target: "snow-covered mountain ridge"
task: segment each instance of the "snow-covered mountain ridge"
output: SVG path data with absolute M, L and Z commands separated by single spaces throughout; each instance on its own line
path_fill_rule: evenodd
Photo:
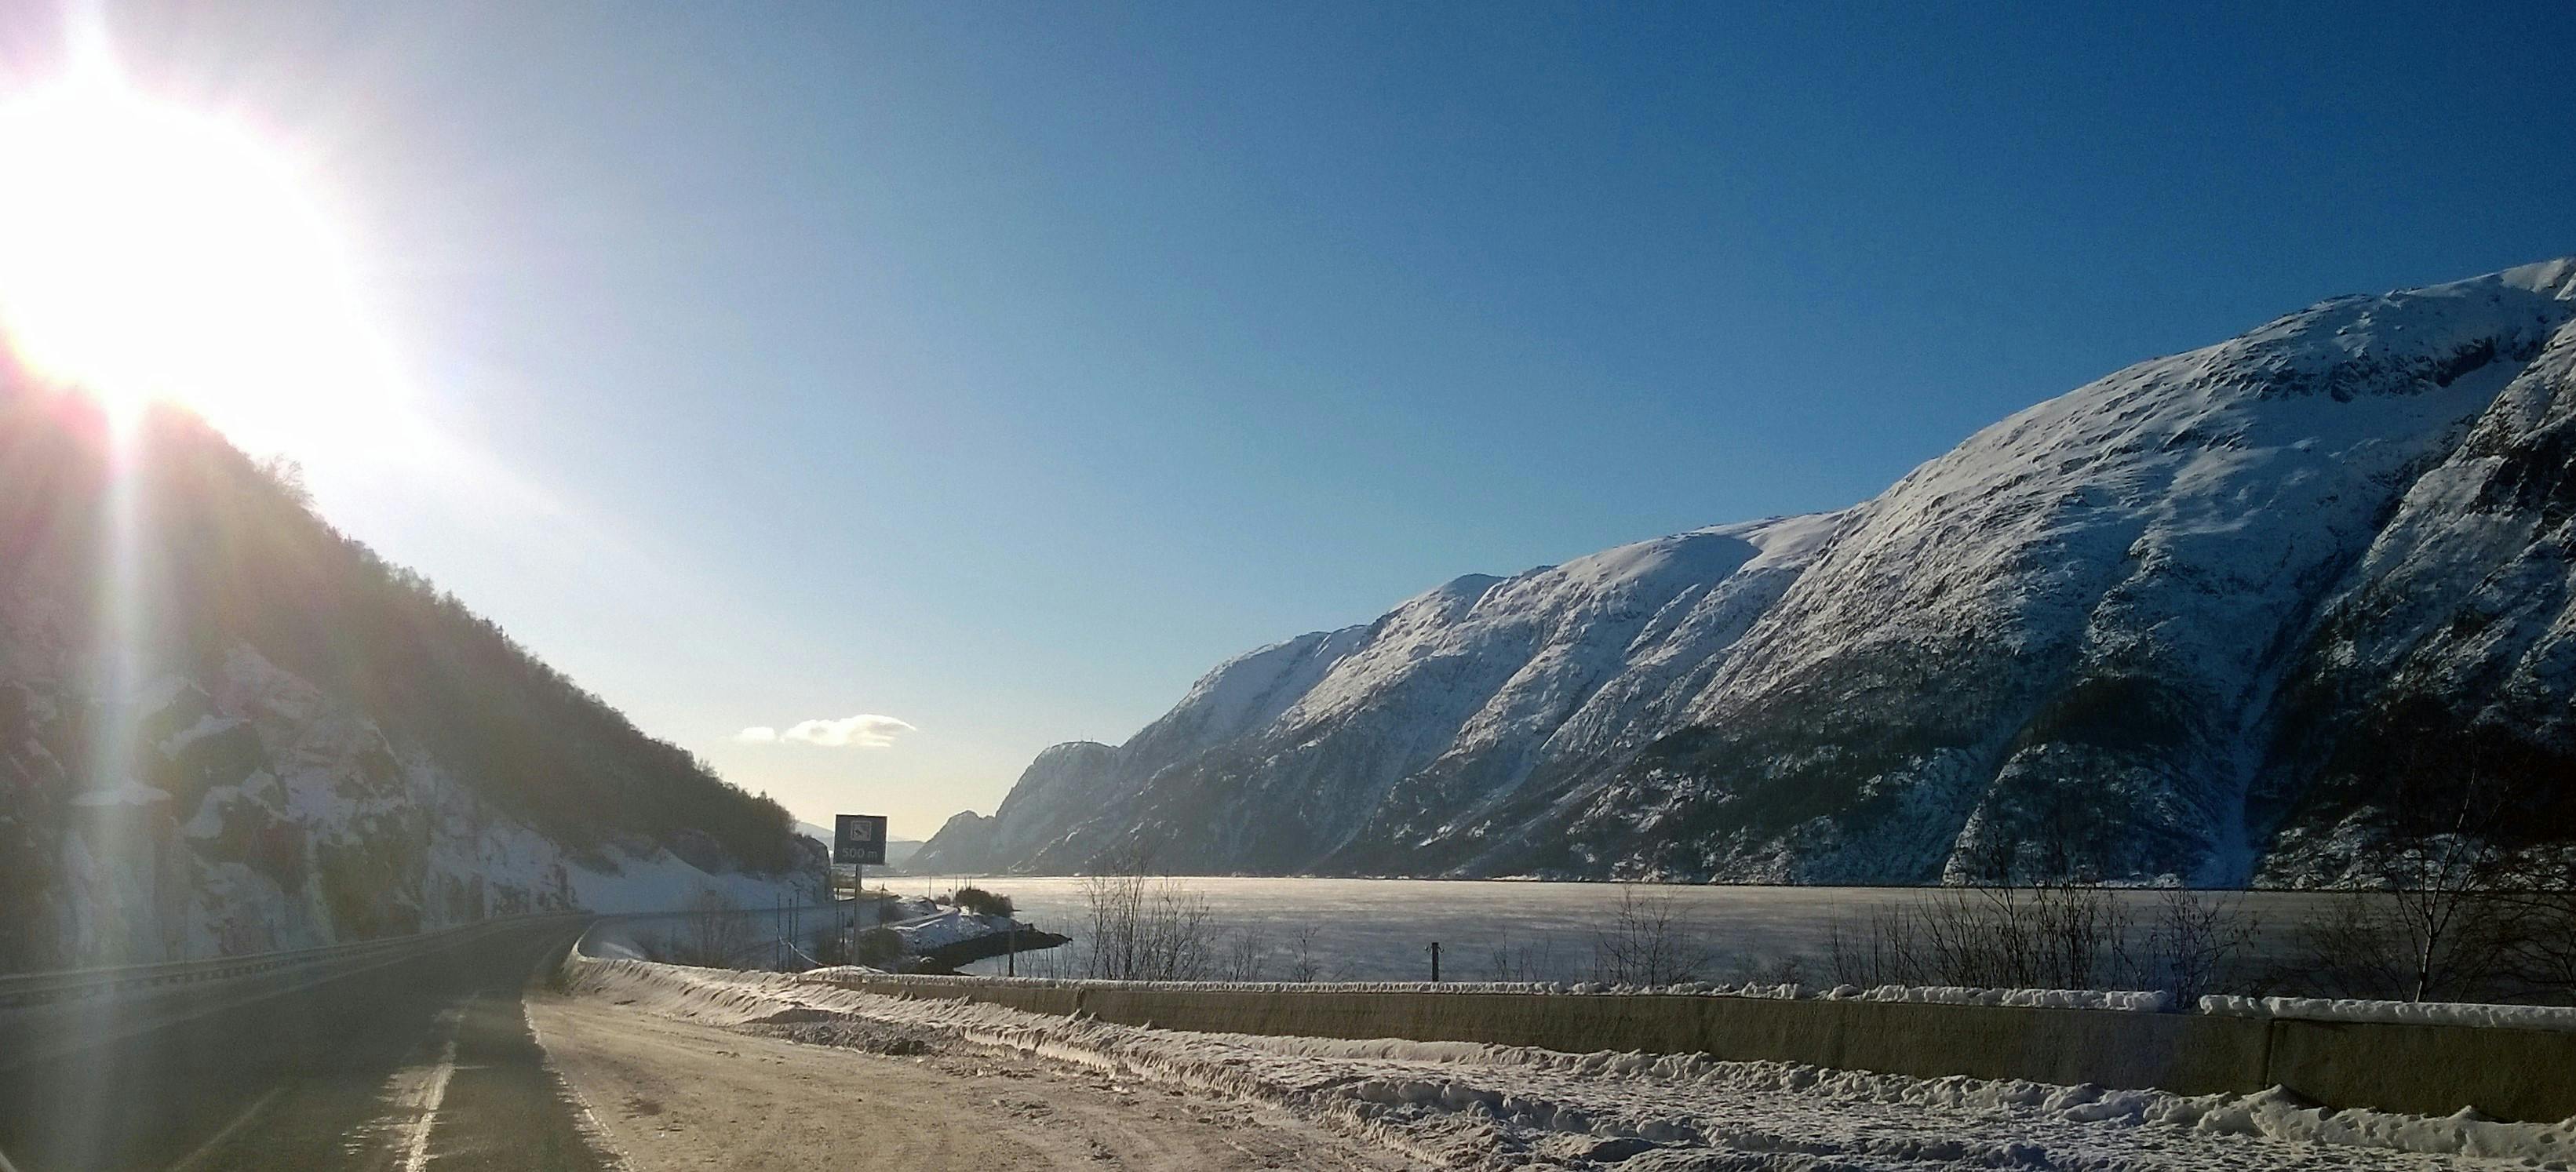
M 2044 849 L 2114 878 L 2288 882 L 2334 875 L 2373 826 L 2405 760 L 2511 774 L 2537 794 L 2529 831 L 2576 837 L 2576 568 L 2576 258 L 2382 296 L 2335 298 L 2212 347 L 2140 363 L 2002 420 L 1849 510 L 1694 530 L 1506 578 L 1458 578 L 1363 626 L 1305 636 L 1219 664 L 1169 713 L 1120 746 L 1069 744 L 1042 753 L 992 818 L 961 814 L 916 859 L 918 869 L 1072 871 L 1115 853 L 1181 871 L 1624 876 L 1800 881 L 1920 881 Z

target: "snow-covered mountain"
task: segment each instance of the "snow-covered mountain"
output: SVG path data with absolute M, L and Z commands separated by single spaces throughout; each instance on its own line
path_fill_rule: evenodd
M 1305 636 L 1225 662 L 1125 745 L 1068 744 L 1041 753 L 993 817 L 958 815 L 916 859 L 921 869 L 1067 871 L 1130 855 L 1179 871 L 1605 875 L 1817 881 L 1920 881 L 2041 852 L 2111 876 L 2230 882 L 2315 878 L 2344 868 L 2402 770 L 2511 775 L 2537 835 L 2576 838 L 2576 300 L 2576 258 L 2429 288 L 2330 300 L 2218 345 L 2133 366 L 2003 420 L 1849 510 L 1696 530 L 1505 578 L 1460 577 L 1363 626 Z
M 222 955 L 403 933 L 521 911 L 675 909 L 709 888 L 756 907 L 779 895 L 821 896 L 823 852 L 792 832 L 784 809 L 721 783 L 684 752 L 649 738 L 416 575 L 387 565 L 311 516 L 288 481 L 261 470 L 191 419 L 161 418 L 143 431 L 130 481 L 112 476 L 97 413 L 80 400 L 0 374 L 0 971 Z

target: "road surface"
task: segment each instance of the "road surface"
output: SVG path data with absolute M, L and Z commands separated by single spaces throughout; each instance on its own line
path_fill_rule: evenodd
M 287 983 L 189 987 L 164 997 L 104 1000 L 68 1009 L 0 1011 L 0 1162 L 24 1172 L 64 1169 L 419 1169 L 578 1170 L 611 1167 L 615 1162 L 583 1134 L 580 1112 L 545 1063 L 522 1010 L 523 989 L 553 967 L 581 928 L 571 920 L 499 926 L 386 962 Z
M 830 1021 L 730 1029 L 650 1014 L 607 997 L 532 997 L 530 1009 L 544 1048 L 635 1172 L 713 1168 L 750 1172 L 829 1169 L 839 1172 L 919 1172 L 943 1169 L 1051 1169 L 1087 1172 L 1249 1172 L 1256 1169 L 1396 1169 L 1414 1166 L 1279 1111 L 959 1045 L 932 1032 Z
M 965 1047 L 930 1032 L 832 1023 L 725 1028 L 653 1015 L 614 998 L 553 993 L 553 978 L 582 925 L 565 919 L 484 927 L 387 958 L 277 978 L 191 985 L 85 1002 L 0 1010 L 0 1171 L 361 1169 L 376 1172 L 525 1170 L 1049 1168 L 1146 1172 L 1248 1172 L 1255 1169 L 1385 1169 L 1403 1166 L 1285 1113 Z

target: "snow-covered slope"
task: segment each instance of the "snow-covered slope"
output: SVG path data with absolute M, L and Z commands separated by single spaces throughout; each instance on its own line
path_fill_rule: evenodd
M 1441 817 L 1505 800 L 1541 770 L 1633 751 L 1644 734 L 1637 712 L 1673 712 L 1839 524 L 1837 514 L 1716 527 L 1629 546 L 1508 579 L 1466 576 L 1410 600 L 1373 624 L 1304 637 L 1229 660 L 1198 682 L 1178 707 L 1120 747 L 1073 743 L 1042 752 L 991 820 L 959 818 L 924 847 L 917 867 L 967 871 L 1004 858 L 1039 867 L 1086 865 L 1102 851 L 1150 854 L 1157 865 L 1234 870 L 1303 869 L 1378 824 Z
M 2401 741 L 2422 760 L 2473 746 L 2488 766 L 2552 795 L 2534 830 L 2568 833 L 2576 623 L 2569 610 L 2571 465 L 2576 465 L 2576 261 L 2555 261 L 2443 286 L 2326 302 L 2219 345 L 2130 367 L 1991 426 L 1854 509 L 1681 533 L 1506 579 L 1460 578 L 1363 627 L 1305 637 L 1225 663 L 1126 746 L 1062 746 L 1042 756 L 993 818 L 965 822 L 924 849 L 942 870 L 1084 868 L 1104 851 L 1143 855 L 1177 870 L 1596 875 L 1917 881 L 1972 867 L 2070 865 L 2120 877 L 2242 881 L 2276 856 L 2278 879 L 2332 872 L 2367 833 Z
M 485 622 L 337 536 L 203 427 L 176 420 L 152 431 L 124 536 L 104 491 L 92 415 L 76 400 L 0 383 L 0 971 L 145 962 L 305 946 L 415 931 L 523 911 L 676 909 L 709 888 L 763 908 L 779 895 L 821 898 L 821 850 L 791 834 L 783 809 L 728 787 L 520 651 Z M 120 540 L 129 545 L 122 570 L 107 558 Z

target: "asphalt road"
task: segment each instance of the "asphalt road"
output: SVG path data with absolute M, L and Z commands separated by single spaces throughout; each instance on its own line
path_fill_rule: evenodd
M 585 1140 L 571 1106 L 529 1030 L 521 994 L 550 971 L 579 932 L 578 923 L 553 921 L 505 926 L 373 966 L 233 987 L 204 985 L 161 996 L 0 1015 L 0 1169 L 39 1172 L 67 1169 L 416 1169 L 433 1160 L 443 1169 L 593 1169 L 614 1166 Z

